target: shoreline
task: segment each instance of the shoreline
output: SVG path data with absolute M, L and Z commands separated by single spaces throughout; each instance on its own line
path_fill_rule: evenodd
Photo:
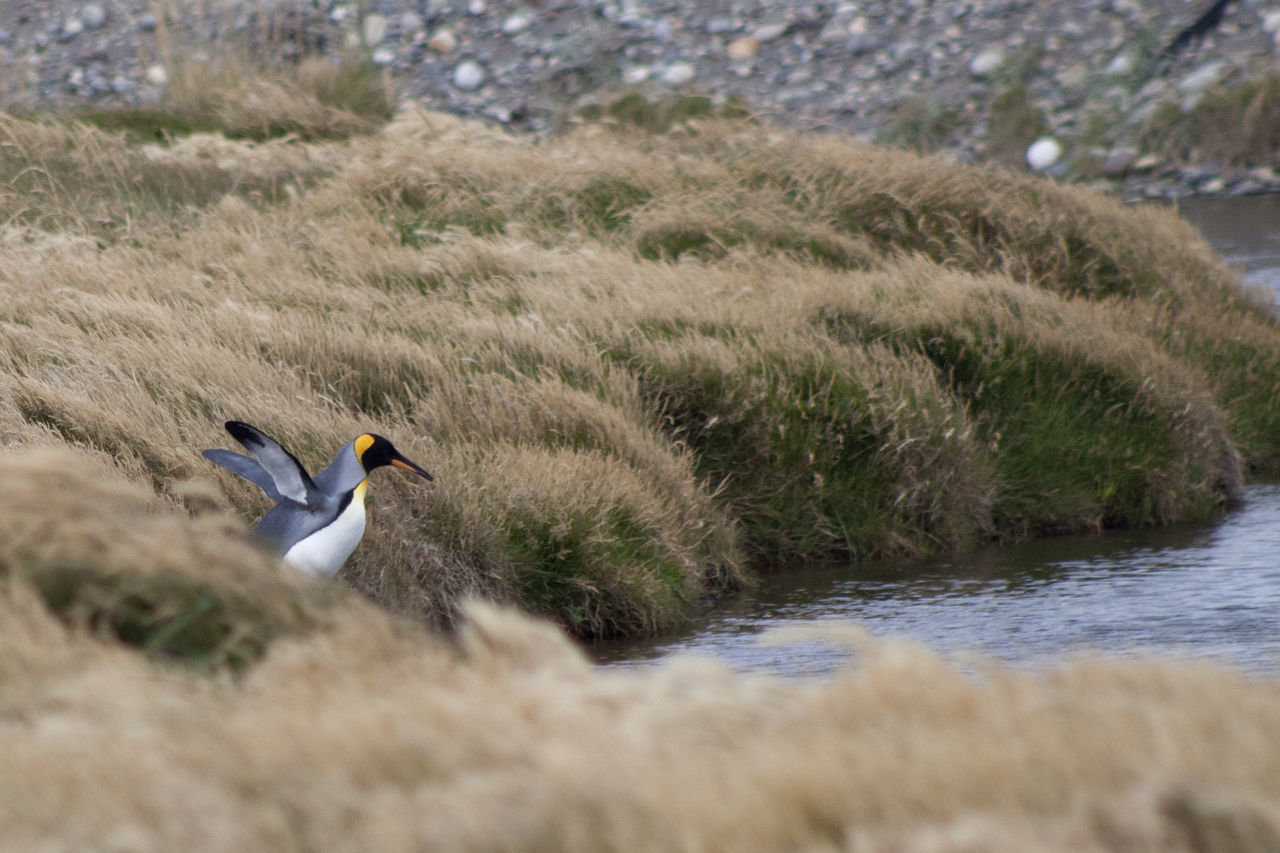
M 1039 141 L 1036 170 L 1065 182 L 1098 186 L 1128 200 L 1280 192 L 1280 161 L 1242 165 L 1211 158 L 1185 163 L 1159 151 L 1161 123 L 1192 115 L 1204 98 L 1275 75 L 1280 9 L 1205 2 L 1193 10 L 1174 0 L 1095 0 L 1069 13 L 1041 0 L 972 0 L 963 4 L 802 2 L 762 5 L 733 0 L 701 5 L 651 0 L 558 0 L 540 5 L 473 0 L 371 0 L 359 15 L 355 4 L 324 0 L 314 7 L 281 5 L 260 15 L 255 4 L 229 4 L 222 13 L 200 15 L 194 3 L 157 18 L 146 0 L 120 0 L 112 4 L 18 0 L 0 10 L 0 106 L 11 111 L 156 106 L 184 62 L 252 61 L 268 68 L 313 55 L 370 62 L 389 76 L 398 100 L 536 136 L 564 129 L 583 111 L 631 91 L 658 103 L 691 93 L 734 104 L 788 128 L 830 128 L 876 144 L 933 151 L 948 161 L 1002 165 L 1025 171 L 1030 143 Z M 1209 7 L 1220 7 L 1215 21 L 1200 20 Z

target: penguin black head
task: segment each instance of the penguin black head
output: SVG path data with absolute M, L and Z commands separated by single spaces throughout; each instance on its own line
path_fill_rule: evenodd
M 380 467 L 389 465 L 413 472 L 430 481 L 434 479 L 431 474 L 399 453 L 389 440 L 376 434 L 365 433 L 355 439 L 353 449 L 364 470 L 368 473 Z

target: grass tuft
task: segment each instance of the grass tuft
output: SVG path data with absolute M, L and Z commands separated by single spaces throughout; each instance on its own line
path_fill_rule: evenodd
M 6 490 L 0 501 L 4 544 L 0 551 L 0 570 L 12 583 L 28 585 L 60 621 L 108 641 L 131 647 L 150 659 L 203 671 L 245 672 L 280 636 L 306 634 L 323 620 L 322 614 L 337 601 L 331 592 L 301 584 L 244 542 L 240 530 L 213 518 L 199 521 L 164 511 L 147 492 L 119 482 L 102 463 L 77 454 L 45 450 L 0 459 Z
M 1157 107 L 1145 121 L 1139 138 L 1142 148 L 1178 162 L 1214 162 L 1226 165 L 1246 165 L 1271 162 L 1280 143 L 1280 75 L 1271 75 L 1204 93 L 1186 112 L 1179 104 L 1165 103 Z
M 937 552 L 995 539 L 1206 518 L 1236 495 L 1242 475 L 1280 465 L 1280 329 L 1190 228 L 1169 211 L 1137 209 L 1033 179 L 989 173 L 826 136 L 794 137 L 742 122 L 699 120 L 696 130 L 658 135 L 596 124 L 535 145 L 451 117 L 408 111 L 375 134 L 332 143 L 237 142 L 206 135 L 147 145 L 80 124 L 9 119 L 6 155 L 92 176 L 43 195 L 22 176 L 3 202 L 24 213 L 27 229 L 0 240 L 6 299 L 0 318 L 0 393 L 10 404 L 0 425 L 22 440 L 69 445 L 181 504 L 181 483 L 194 475 L 218 484 L 217 506 L 236 506 L 247 520 L 266 508 L 254 487 L 203 464 L 198 449 L 226 444 L 218 424 L 235 416 L 266 428 L 315 470 L 354 434 L 374 428 L 438 476 L 430 487 L 378 473 L 372 488 L 369 531 L 343 576 L 374 599 L 430 625 L 454 625 L 463 595 L 520 603 L 588 637 L 653 631 L 681 623 L 696 604 L 744 581 L 744 568 L 848 557 Z M 129 168 L 223 175 L 238 187 L 177 217 L 157 213 L 125 241 L 82 237 L 107 233 L 82 217 L 127 194 Z M 198 585 L 172 605 L 198 631 L 215 613 L 192 613 L 204 593 Z M 243 194 L 239 182 L 290 180 L 273 203 Z

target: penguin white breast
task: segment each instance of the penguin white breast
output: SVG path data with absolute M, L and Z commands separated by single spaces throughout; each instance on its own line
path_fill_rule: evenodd
M 285 564 L 294 569 L 311 574 L 330 576 L 336 574 L 361 540 L 366 526 L 365 499 L 368 480 L 364 480 L 356 487 L 348 504 L 342 512 L 334 521 L 293 545 L 284 556 Z

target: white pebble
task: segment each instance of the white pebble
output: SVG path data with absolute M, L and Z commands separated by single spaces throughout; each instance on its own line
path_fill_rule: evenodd
M 84 6 L 81 11 L 81 18 L 85 26 L 90 29 L 96 29 L 104 23 L 106 15 L 103 7 L 95 3 L 89 3 Z
M 1051 167 L 1058 162 L 1062 155 L 1063 151 L 1061 144 L 1055 139 L 1051 137 L 1042 137 L 1031 144 L 1028 148 L 1026 154 L 1026 161 L 1031 168 L 1036 171 L 1043 171 Z
M 684 85 L 692 81 L 696 73 L 693 64 L 679 62 L 671 65 L 664 69 L 661 75 L 661 81 L 668 86 L 676 87 Z
M 778 38 L 784 34 L 787 28 L 787 24 L 783 22 L 773 22 L 761 25 L 754 30 L 750 35 L 758 42 L 762 44 L 770 42 Z
M 648 79 L 651 73 L 650 67 L 646 66 L 632 66 L 627 68 L 623 72 L 623 82 L 628 85 L 637 85 Z
M 1108 63 L 1105 73 L 1110 76 L 1124 76 L 1128 74 L 1133 70 L 1134 64 L 1133 58 L 1128 53 L 1121 53 L 1116 56 Z
M 518 34 L 528 28 L 529 24 L 529 20 L 528 16 L 522 13 L 514 13 L 504 20 L 501 28 L 503 33 L 509 36 Z
M 1002 50 L 998 48 L 991 48 L 980 53 L 970 61 L 968 68 L 971 75 L 977 78 L 985 78 L 1001 66 L 1005 60 L 1005 56 Z
M 472 91 L 480 87 L 486 78 L 485 70 L 477 62 L 470 60 L 465 60 L 454 69 L 453 82 L 456 87 L 465 91 Z
M 158 63 L 149 66 L 146 72 L 146 79 L 150 84 L 158 87 L 162 87 L 166 85 L 168 80 L 166 67 Z

